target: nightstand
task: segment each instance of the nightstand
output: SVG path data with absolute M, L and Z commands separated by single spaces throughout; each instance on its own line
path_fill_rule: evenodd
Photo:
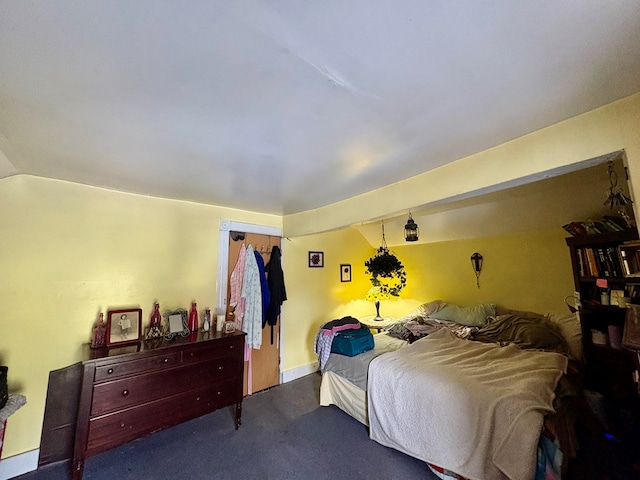
M 392 317 L 382 317 L 381 316 L 382 320 L 376 320 L 374 316 L 367 316 L 358 319 L 362 324 L 366 325 L 371 328 L 376 329 L 379 331 L 384 328 L 391 325 L 396 322 L 396 319 Z

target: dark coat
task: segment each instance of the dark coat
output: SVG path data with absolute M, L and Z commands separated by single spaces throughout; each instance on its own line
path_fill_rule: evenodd
M 279 246 L 273 246 L 269 262 L 265 267 L 270 295 L 270 301 L 266 313 L 266 323 L 272 326 L 271 339 L 271 343 L 273 343 L 273 328 L 277 323 L 278 317 L 280 314 L 282 303 L 287 300 L 284 276 L 281 264 L 281 252 Z

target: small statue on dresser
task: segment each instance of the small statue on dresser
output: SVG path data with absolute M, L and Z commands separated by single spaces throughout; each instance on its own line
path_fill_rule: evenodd
M 106 325 L 104 324 L 104 320 L 103 313 L 100 313 L 98 321 L 93 331 L 93 335 L 91 343 L 91 348 L 102 348 L 106 346 Z
M 159 304 L 155 302 L 153 311 L 150 318 L 150 326 L 147 332 L 145 337 L 147 340 L 151 340 L 161 338 L 164 334 L 163 328 L 161 324 L 162 317 L 159 310 Z

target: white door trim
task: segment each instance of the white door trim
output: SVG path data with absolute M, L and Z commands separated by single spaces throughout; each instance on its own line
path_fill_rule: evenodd
M 217 305 L 216 312 L 226 312 L 227 308 L 228 272 L 229 240 L 230 232 L 234 231 L 282 237 L 282 230 L 281 228 L 230 221 L 231 220 L 221 220 L 219 228 L 219 252 L 218 265 L 217 288 Z M 278 339 L 279 359 L 279 383 L 283 383 L 282 373 L 283 357 L 282 359 L 283 329 L 282 327 L 283 319 L 282 313 L 280 316 L 280 334 Z M 280 248 L 283 253 L 284 250 L 284 244 L 281 242 Z

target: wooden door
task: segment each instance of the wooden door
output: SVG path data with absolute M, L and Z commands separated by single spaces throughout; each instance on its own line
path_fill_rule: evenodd
M 251 353 L 252 373 L 251 393 L 254 393 L 279 384 L 280 380 L 280 351 L 279 347 L 280 335 L 280 317 L 277 323 L 273 328 L 273 344 L 271 340 L 271 326 L 266 325 L 262 332 L 262 344 L 260 349 L 253 349 Z M 229 240 L 228 282 L 227 295 L 227 305 L 229 305 L 230 291 L 230 277 L 236 265 L 242 244 L 248 247 L 250 243 L 262 256 L 266 265 L 269 263 L 273 246 L 280 246 L 281 237 L 258 234 L 231 232 Z M 248 362 L 245 361 L 244 384 L 244 396 L 249 392 L 248 383 L 249 376 L 248 367 Z M 227 320 L 233 320 L 232 312 L 235 307 L 227 306 Z

